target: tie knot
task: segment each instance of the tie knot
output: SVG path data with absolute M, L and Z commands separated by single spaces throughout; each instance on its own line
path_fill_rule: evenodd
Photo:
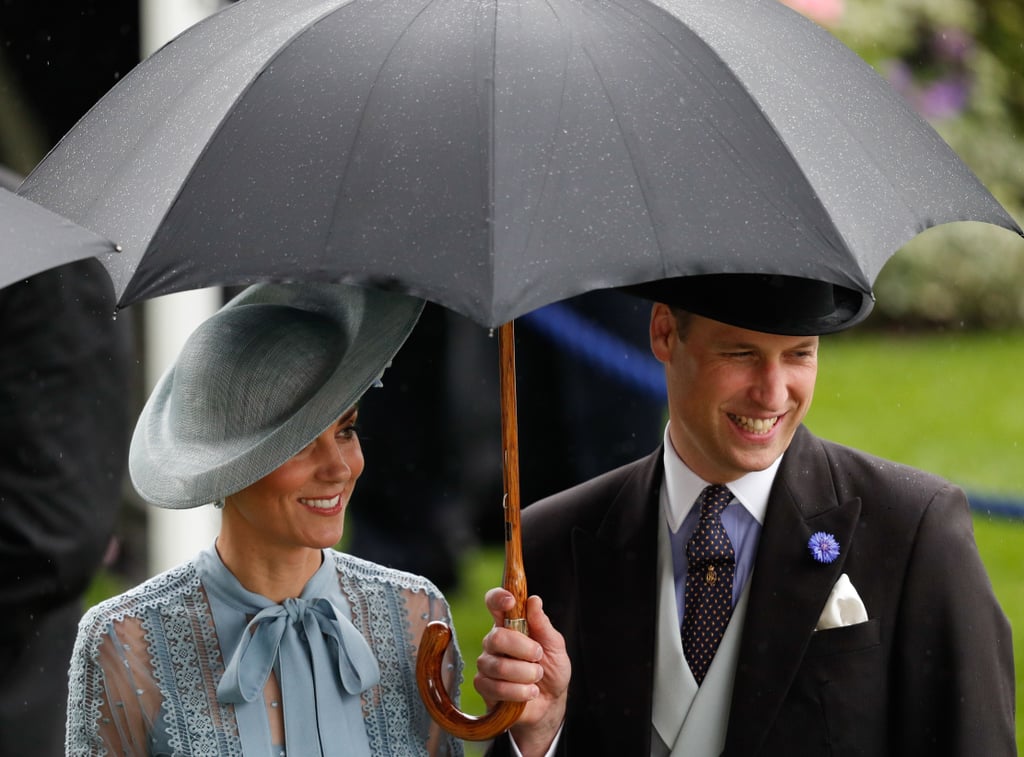
M 300 598 L 287 598 L 281 604 L 287 617 L 294 623 L 301 621 L 306 612 L 314 608 L 314 603 L 306 599 Z
M 701 519 L 720 516 L 722 512 L 729 504 L 733 497 L 732 493 L 725 485 L 709 485 L 703 491 L 701 495 Z

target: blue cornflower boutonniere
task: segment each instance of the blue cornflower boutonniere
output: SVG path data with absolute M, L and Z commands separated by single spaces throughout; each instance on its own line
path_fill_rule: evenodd
M 818 562 L 827 564 L 833 562 L 838 556 L 840 552 L 839 543 L 833 535 L 825 532 L 815 532 L 810 538 L 808 542 L 808 547 L 813 558 Z

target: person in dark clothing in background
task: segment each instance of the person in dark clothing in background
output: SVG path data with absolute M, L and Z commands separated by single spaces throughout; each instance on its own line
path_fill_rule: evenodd
M 85 591 L 108 547 L 119 507 L 129 429 L 130 345 L 125 329 L 113 320 L 113 296 L 109 279 L 96 260 L 86 260 L 48 271 L 0 291 L 0 618 L 0 755 L 46 757 L 63 754 L 68 665 Z
M 0 618 L 0 757 L 55 757 L 63 754 L 67 691 L 67 671 L 85 591 L 107 552 L 120 507 L 132 407 L 133 367 L 130 319 L 114 316 L 113 286 L 98 260 L 85 260 L 45 272 L 0 290 Z M 90 0 L 57 10 L 44 5 L 0 3 L 0 165 L 0 183 L 12 191 L 39 159 L 138 58 L 138 9 L 135 0 Z M 0 254 L 15 255 L 20 251 L 5 248 L 0 238 Z

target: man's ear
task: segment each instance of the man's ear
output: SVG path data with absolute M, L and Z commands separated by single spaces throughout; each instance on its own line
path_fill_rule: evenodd
M 655 303 L 652 307 L 649 332 L 651 351 L 660 362 L 665 363 L 671 359 L 672 350 L 677 339 L 677 324 L 675 316 L 669 307 L 663 303 Z

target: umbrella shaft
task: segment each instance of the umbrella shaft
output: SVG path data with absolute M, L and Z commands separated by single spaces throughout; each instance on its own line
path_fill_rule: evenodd
M 517 606 L 507 615 L 507 620 L 524 619 L 527 593 L 520 532 L 520 503 L 515 351 L 513 322 L 509 321 L 499 328 L 499 342 L 501 421 L 502 430 L 505 534 L 505 566 L 502 586 L 514 595 Z

